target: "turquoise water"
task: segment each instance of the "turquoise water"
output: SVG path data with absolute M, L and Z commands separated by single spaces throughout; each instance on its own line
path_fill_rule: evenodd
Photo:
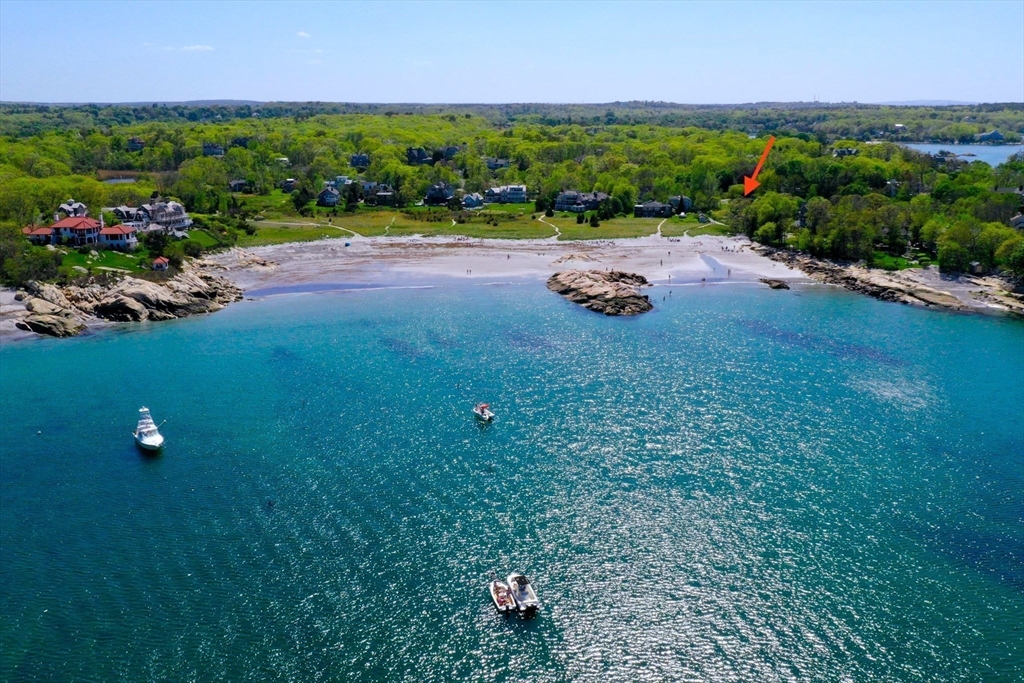
M 948 151 L 961 156 L 966 161 L 983 161 L 994 167 L 1007 161 L 1011 155 L 1024 152 L 1024 145 L 980 145 L 962 144 L 954 145 L 948 144 L 916 143 L 908 144 L 904 146 L 929 154 L 936 154 L 941 151 Z M 963 156 L 963 155 L 971 154 L 975 156 Z
M 312 681 L 1019 680 L 1024 674 L 1024 324 L 1013 320 L 922 311 L 820 287 L 777 292 L 752 286 L 682 287 L 639 319 L 613 319 L 587 312 L 532 284 L 294 294 L 238 304 L 212 316 L 121 329 L 84 338 L 5 344 L 0 359 L 0 680 L 279 680 Z M 484 589 L 492 571 L 523 570 L 534 582 L 545 606 L 530 622 L 496 616 Z M 160 458 L 141 457 L 130 437 L 139 405 L 150 406 L 169 443 Z M 469 408 L 488 399 L 500 417 L 490 427 L 474 423 Z

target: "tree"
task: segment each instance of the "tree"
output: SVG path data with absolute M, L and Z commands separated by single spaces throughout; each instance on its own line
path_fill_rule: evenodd
M 600 224 L 598 216 L 596 212 L 593 212 L 590 217 L 589 223 L 592 228 L 597 228 Z
M 945 271 L 962 272 L 967 270 L 970 260 L 970 252 L 955 240 L 949 239 L 941 242 L 938 249 L 938 258 L 940 269 Z
M 1002 264 L 1006 266 L 1009 270 L 1018 276 L 1024 276 L 1024 239 L 1018 235 L 1004 243 L 997 252 L 997 256 Z
M 579 224 L 584 224 L 585 222 L 585 218 L 583 213 L 578 213 L 576 219 L 576 223 Z
M 544 197 L 538 197 L 535 202 L 535 211 L 540 212 L 546 211 L 548 207 L 548 203 Z
M 292 202 L 295 210 L 301 212 L 305 209 L 315 196 L 309 183 L 307 180 L 302 180 L 299 185 L 292 193 Z

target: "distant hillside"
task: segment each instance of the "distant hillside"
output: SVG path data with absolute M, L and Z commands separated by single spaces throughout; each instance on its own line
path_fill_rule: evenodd
M 772 133 L 813 136 L 824 142 L 844 138 L 859 140 L 886 140 L 908 142 L 970 142 L 977 133 L 997 129 L 1014 141 L 1024 132 L 1024 102 L 968 105 L 895 105 L 807 102 L 761 102 L 730 105 L 714 104 L 699 105 L 654 101 L 635 101 L 594 104 L 507 103 L 503 104 L 476 104 L 264 102 L 213 100 L 204 102 L 170 103 L 60 105 L 0 103 L 0 135 L 25 137 L 53 130 L 85 130 L 125 127 L 152 122 L 211 123 L 253 118 L 269 119 L 291 118 L 298 122 L 315 116 L 334 115 L 434 116 L 482 117 L 497 127 L 527 124 L 550 126 L 577 125 L 592 127 L 619 125 L 651 125 L 740 131 L 753 135 Z

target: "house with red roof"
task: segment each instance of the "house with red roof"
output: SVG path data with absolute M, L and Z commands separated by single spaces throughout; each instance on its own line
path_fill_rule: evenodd
M 55 222 L 50 226 L 53 233 L 53 240 L 58 241 L 62 240 L 66 243 L 75 246 L 81 246 L 98 243 L 102 226 L 100 221 L 86 216 L 69 216 Z
M 102 226 L 99 235 L 99 243 L 104 246 L 113 249 L 129 251 L 136 249 L 138 245 L 137 232 L 137 228 L 127 225 L 118 225 L 114 226 Z
M 168 258 L 161 256 L 154 259 L 152 267 L 154 271 L 167 271 L 170 262 Z
M 53 230 L 49 227 L 34 225 L 22 227 L 22 232 L 31 243 L 35 245 L 42 245 L 51 244 L 53 240 Z

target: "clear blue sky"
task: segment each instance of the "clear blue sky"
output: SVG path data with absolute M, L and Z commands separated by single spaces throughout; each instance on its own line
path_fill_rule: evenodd
M 993 2 L 735 2 L 629 3 L 607 2 L 432 3 L 114 2 L 31 2 L 0 0 L 0 100 L 11 101 L 68 102 L 184 101 L 198 99 L 309 100 L 365 102 L 605 102 L 617 100 L 660 100 L 687 103 L 731 103 L 764 101 L 861 101 L 955 100 L 975 102 L 1024 101 L 1024 0 Z

